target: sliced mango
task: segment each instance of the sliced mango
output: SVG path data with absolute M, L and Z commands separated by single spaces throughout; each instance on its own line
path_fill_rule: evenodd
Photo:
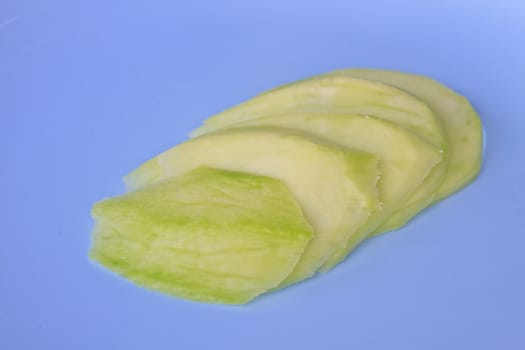
M 329 76 L 361 78 L 388 84 L 406 91 L 427 104 L 438 118 L 442 121 L 448 143 L 448 167 L 447 174 L 442 184 L 434 197 L 434 201 L 442 199 L 468 184 L 479 173 L 482 159 L 482 147 L 483 139 L 481 122 L 475 110 L 466 98 L 438 82 L 423 76 L 395 71 L 371 69 L 350 69 L 334 71 Z
M 370 115 L 393 122 L 420 136 L 442 150 L 443 154 L 441 163 L 435 166 L 422 185 L 422 189 L 409 198 L 400 209 L 389 218 L 377 230 L 377 234 L 397 229 L 402 226 L 417 213 L 432 203 L 437 189 L 445 178 L 448 160 L 447 145 L 442 124 L 426 104 L 413 96 L 401 90 L 388 85 L 364 79 L 353 78 L 344 74 L 328 74 L 314 77 L 272 89 L 236 106 L 207 119 L 201 127 L 192 132 L 192 137 L 229 127 L 234 123 L 273 115 L 300 112 L 342 113 Z
M 207 166 L 251 173 L 280 179 L 290 190 L 302 208 L 305 216 L 314 229 L 315 235 L 306 248 L 296 267 L 280 286 L 284 286 L 309 277 L 338 249 L 346 244 L 350 236 L 360 233 L 359 227 L 365 224 L 370 216 L 379 206 L 376 185 L 378 176 L 376 156 L 365 152 L 353 151 L 325 143 L 318 139 L 300 132 L 286 129 L 267 127 L 256 127 L 227 130 L 202 136 L 172 148 L 149 161 L 124 178 L 129 189 L 141 188 L 173 176 L 178 176 L 198 167 Z M 366 237 L 355 237 L 358 242 Z
M 359 229 L 360 233 L 355 237 L 362 237 L 374 231 L 397 210 L 412 196 L 418 191 L 428 190 L 421 185 L 430 172 L 443 159 L 440 149 L 430 144 L 414 134 L 393 123 L 374 117 L 359 115 L 321 113 L 293 113 L 288 114 L 257 118 L 236 124 L 230 127 L 261 126 L 275 126 L 303 131 L 349 149 L 354 149 L 376 154 L 379 160 L 380 180 L 378 184 L 379 196 L 382 203 L 382 209 L 373 213 L 366 224 Z M 344 258 L 359 242 L 350 237 L 346 245 L 340 247 L 324 265 L 325 270 L 333 266 Z M 429 194 L 425 192 L 422 196 Z
M 245 303 L 262 293 L 278 285 L 294 268 L 309 241 L 313 236 L 313 230 L 304 218 L 301 209 L 286 186 L 278 180 L 266 177 L 217 169 L 199 168 L 179 177 L 171 178 L 135 192 L 102 201 L 94 206 L 93 213 L 96 223 L 90 256 L 111 270 L 142 286 L 174 295 L 198 301 L 233 304 Z

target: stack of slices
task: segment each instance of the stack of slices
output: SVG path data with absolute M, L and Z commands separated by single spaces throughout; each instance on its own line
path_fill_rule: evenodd
M 453 193 L 471 181 L 481 169 L 482 131 L 478 116 L 466 99 L 429 78 L 393 71 L 353 69 L 333 72 L 276 88 L 210 118 L 192 134 L 193 138 L 149 160 L 124 178 L 130 193 L 97 203 L 93 209 L 96 225 L 93 233 L 92 258 L 108 268 L 145 287 L 198 301 L 237 304 L 246 302 L 265 292 L 281 288 L 313 276 L 316 272 L 328 270 L 341 261 L 365 238 L 400 228 L 421 210 Z

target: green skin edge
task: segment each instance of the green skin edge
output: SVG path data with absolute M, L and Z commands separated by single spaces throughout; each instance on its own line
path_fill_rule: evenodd
M 295 267 L 308 243 L 313 236 L 313 230 L 302 214 L 302 210 L 286 186 L 276 179 L 244 173 L 207 168 L 199 168 L 178 178 L 171 178 L 140 190 L 99 202 L 92 208 L 96 224 L 92 237 L 91 258 L 112 271 L 139 285 L 150 289 L 200 302 L 231 304 L 243 304 L 281 283 Z

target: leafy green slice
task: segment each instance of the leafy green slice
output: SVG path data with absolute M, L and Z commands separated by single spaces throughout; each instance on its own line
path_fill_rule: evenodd
M 300 207 L 287 187 L 280 181 L 272 178 L 231 171 L 207 168 L 199 168 L 181 176 L 165 180 L 131 193 L 99 202 L 93 207 L 93 215 L 96 221 L 91 252 L 91 257 L 103 265 L 134 282 L 148 288 L 198 301 L 234 304 L 244 303 L 278 284 L 292 271 L 313 234 L 311 227 L 304 218 Z

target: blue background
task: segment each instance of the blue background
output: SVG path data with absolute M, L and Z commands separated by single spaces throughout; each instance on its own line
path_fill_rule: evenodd
M 0 349 L 476 349 L 525 349 L 525 230 L 523 226 L 525 161 L 525 3 L 518 1 L 410 1 L 198 1 L 45 1 L 4 0 L 0 1 L 0 143 L 3 159 L 0 168 L 2 188 L 0 258 Z M 468 188 L 421 214 L 403 230 L 367 242 L 332 272 L 238 308 L 188 302 L 140 289 L 92 264 L 87 257 L 91 227 L 90 208 L 95 201 L 124 191 L 120 178 L 144 160 L 185 139 L 188 132 L 200 124 L 204 118 L 278 84 L 339 68 L 357 66 L 391 68 L 420 73 L 439 79 L 469 97 L 481 115 L 488 136 L 484 165 L 481 176 Z

